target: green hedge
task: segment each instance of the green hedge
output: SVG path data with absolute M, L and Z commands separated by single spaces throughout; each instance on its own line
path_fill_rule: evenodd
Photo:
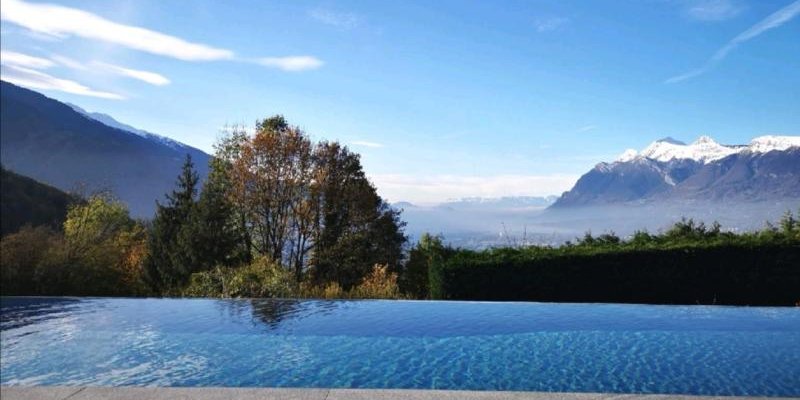
M 691 246 L 661 249 L 647 248 L 639 249 L 613 248 L 591 252 L 541 248 L 537 249 L 503 249 L 478 252 L 462 250 L 447 259 L 432 263 L 429 276 L 431 295 L 434 299 L 575 302 L 607 302 L 671 304 L 794 305 L 800 300 L 800 245 L 796 243 L 769 244 L 731 244 L 708 246 Z

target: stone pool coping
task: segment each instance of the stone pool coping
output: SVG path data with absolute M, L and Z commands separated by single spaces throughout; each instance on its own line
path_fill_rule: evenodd
M 157 387 L 95 387 L 37 386 L 32 387 L 0 386 L 0 395 L 1 400 L 130 400 L 134 399 L 161 400 L 305 400 L 384 400 L 392 399 L 407 400 L 430 400 L 434 399 L 453 400 L 497 400 L 502 399 L 525 400 L 610 400 L 614 399 L 627 400 L 663 400 L 670 399 L 693 400 L 738 400 L 764 398 L 766 397 L 728 396 L 658 395 L 592 393 L 560 393 L 538 392 L 429 390 L 383 389 L 335 389 L 293 388 L 237 388 L 215 387 L 193 388 Z M 789 399 L 770 397 L 770 400 Z

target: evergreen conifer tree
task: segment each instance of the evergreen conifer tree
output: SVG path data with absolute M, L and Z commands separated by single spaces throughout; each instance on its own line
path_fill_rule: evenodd
M 197 194 L 198 176 L 194 168 L 191 157 L 188 153 L 174 190 L 166 196 L 167 200 L 166 204 L 157 203 L 157 209 L 151 232 L 149 245 L 150 253 L 145 264 L 149 282 L 157 291 L 164 291 L 183 283 L 193 270 L 193 246 L 190 239 L 192 235 L 188 231 L 192 226 L 190 222 L 197 206 L 196 198 Z
M 216 266 L 234 266 L 249 260 L 246 253 L 241 232 L 237 223 L 233 205 L 228 198 L 229 179 L 222 160 L 212 159 L 209 177 L 202 190 L 194 211 L 187 220 L 179 236 L 179 240 L 183 245 L 190 260 L 191 272 L 195 272 L 210 269 Z

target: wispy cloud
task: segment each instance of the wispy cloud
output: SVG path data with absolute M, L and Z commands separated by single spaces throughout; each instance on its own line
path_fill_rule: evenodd
M 0 50 L 0 60 L 3 64 L 20 66 L 35 69 L 46 69 L 55 65 L 55 63 L 48 59 L 32 56 L 12 51 Z
M 352 141 L 349 143 L 355 146 L 359 146 L 373 148 L 380 148 L 384 147 L 384 145 L 380 143 L 368 141 Z
M 324 62 L 317 58 L 312 56 L 288 56 L 284 57 L 264 57 L 256 60 L 257 63 L 264 66 L 277 68 L 286 71 L 293 72 L 316 69 L 321 67 L 324 63 Z
M 60 37 L 75 36 L 109 42 L 137 50 L 188 61 L 201 61 L 227 59 L 231 59 L 235 56 L 232 51 L 196 43 L 192 43 L 177 37 L 139 27 L 117 23 L 88 12 L 73 8 L 50 4 L 30 3 L 19 0 L 3 0 L 0 16 L 3 20 L 22 26 L 34 32 Z
M 597 129 L 597 126 L 593 125 L 587 125 L 578 129 L 577 132 L 586 132 Z
M 121 100 L 126 97 L 115 93 L 94 90 L 79 83 L 71 80 L 57 78 L 43 72 L 15 65 L 4 64 L 0 73 L 0 79 L 19 85 L 35 89 L 59 91 L 79 95 L 109 99 L 117 100 Z
M 87 96 L 118 100 L 125 99 L 122 95 L 92 89 L 74 81 L 58 78 L 40 71 L 56 66 L 56 62 L 49 59 L 38 57 L 11 51 L 0 50 L 0 64 L 2 68 L 0 72 L 0 79 L 22 86 L 37 89 L 62 91 L 63 92 Z
M 540 18 L 534 21 L 534 25 L 537 31 L 541 33 L 545 32 L 554 31 L 562 27 L 569 22 L 569 18 L 559 17 L 549 17 L 545 18 Z
M 744 7 L 734 0 L 690 0 L 687 4 L 686 13 L 690 18 L 701 21 L 721 21 L 733 18 L 740 14 Z
M 754 38 L 771 29 L 777 28 L 794 18 L 800 13 L 800 0 L 797 0 L 767 17 L 761 21 L 735 37 L 719 50 L 701 67 L 680 75 L 669 78 L 664 82 L 669 84 L 676 83 L 690 79 L 705 73 L 713 68 L 719 63 L 732 51 L 741 44 Z
M 325 64 L 319 59 L 309 55 L 298 56 L 251 58 L 236 57 L 233 51 L 198 43 L 193 43 L 178 37 L 140 27 L 118 23 L 79 9 L 58 5 L 26 2 L 22 0 L 3 0 L 0 17 L 5 22 L 16 24 L 37 35 L 51 38 L 80 37 L 86 39 L 103 41 L 135 50 L 186 61 L 203 61 L 226 60 L 242 62 L 255 62 L 262 65 L 292 72 L 316 69 Z M 116 69 L 117 73 L 153 84 L 165 84 L 169 81 L 150 72 L 128 69 L 122 70 Z M 75 69 L 81 69 L 81 63 L 77 63 L 67 57 L 57 55 L 59 64 Z M 347 18 L 338 20 L 343 26 L 348 24 Z M 328 18 L 330 23 L 337 20 Z
M 475 196 L 486 197 L 519 196 L 527 195 L 532 196 L 540 196 L 558 194 L 570 189 L 580 176 L 574 175 L 508 175 L 486 176 L 436 175 L 417 176 L 392 174 L 384 175 L 378 174 L 370 177 L 383 197 L 393 201 L 408 201 L 418 203 L 436 203 L 445 201 L 449 199 Z
M 316 8 L 309 11 L 309 16 L 319 22 L 341 29 L 347 30 L 356 28 L 361 22 L 362 18 L 358 14 L 347 12 L 338 12 L 320 8 Z
M 118 75 L 131 78 L 145 82 L 152 85 L 161 86 L 169 84 L 170 80 L 158 73 L 122 67 L 117 65 L 109 64 L 104 62 L 94 61 L 92 65 L 109 72 Z
M 72 69 L 81 71 L 89 68 L 83 63 L 72 58 L 56 54 L 52 54 L 49 58 L 55 62 L 66 67 Z

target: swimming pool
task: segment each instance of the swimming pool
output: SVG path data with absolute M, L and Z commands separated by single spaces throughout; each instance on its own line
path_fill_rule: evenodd
M 217 386 L 446 389 L 786 396 L 800 396 L 800 309 L 700 306 L 392 301 L 362 301 L 16 298 L 2 298 L 0 381 L 3 385 Z

